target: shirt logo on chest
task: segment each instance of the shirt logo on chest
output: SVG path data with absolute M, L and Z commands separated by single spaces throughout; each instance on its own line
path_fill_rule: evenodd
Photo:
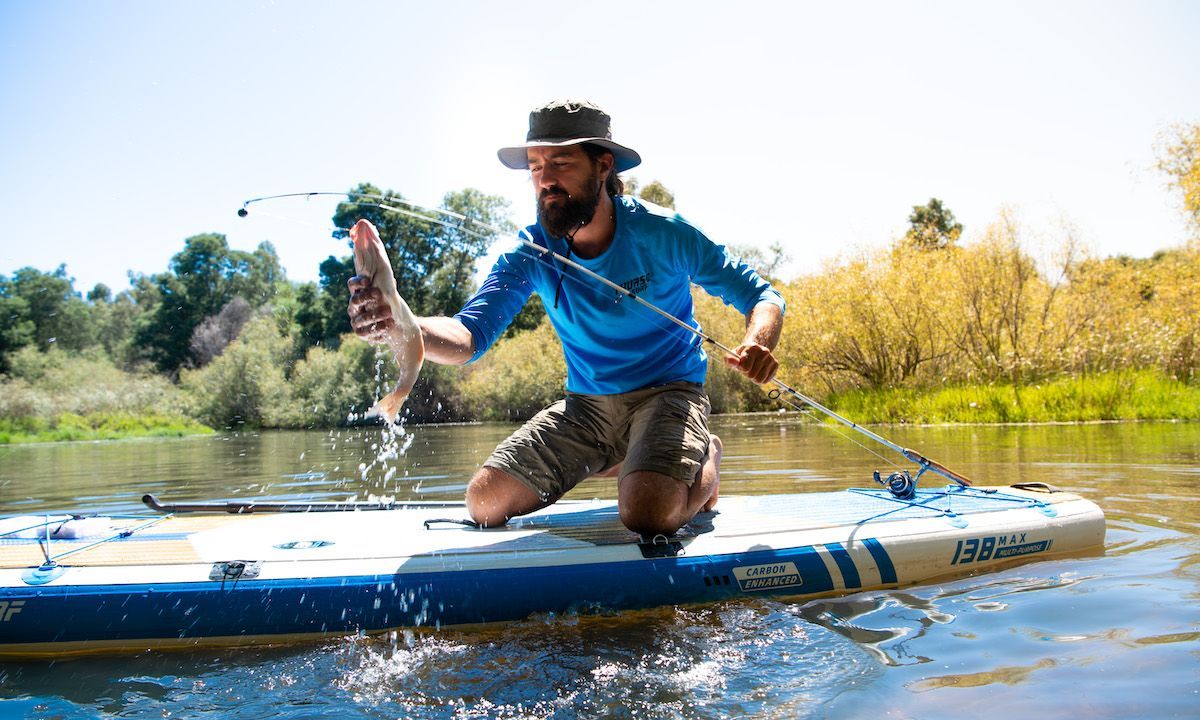
M 645 291 L 648 287 L 652 279 L 652 274 L 648 273 L 630 279 L 618 284 L 630 293 L 635 294 L 639 294 Z

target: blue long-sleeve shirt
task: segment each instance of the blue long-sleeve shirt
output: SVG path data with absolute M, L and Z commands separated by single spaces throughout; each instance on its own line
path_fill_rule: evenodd
M 514 241 L 513 247 L 501 254 L 480 288 L 455 317 L 469 329 L 474 339 L 474 361 L 483 355 L 508 326 L 533 292 L 537 292 L 561 341 L 567 367 L 567 391 L 588 394 L 614 394 L 677 381 L 704 382 L 708 360 L 699 337 L 565 264 Z M 674 213 L 627 196 L 613 197 L 616 226 L 613 242 L 607 250 L 594 259 L 572 259 L 697 329 L 690 287 L 693 282 L 746 315 L 759 301 L 786 307 L 783 298 L 754 270 Z M 568 244 L 562 239 L 547 237 L 538 224 L 524 229 L 523 238 L 566 257 Z M 555 308 L 555 294 L 564 273 L 561 290 Z

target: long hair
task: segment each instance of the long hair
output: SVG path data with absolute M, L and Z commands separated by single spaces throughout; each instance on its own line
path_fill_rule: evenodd
M 615 162 L 614 167 L 607 177 L 605 183 L 605 189 L 608 195 L 616 196 L 624 194 L 625 186 L 615 170 Z M 607 154 L 611 156 L 611 151 L 600 146 L 589 143 L 583 143 L 581 146 L 583 150 L 593 162 L 597 161 L 601 156 Z

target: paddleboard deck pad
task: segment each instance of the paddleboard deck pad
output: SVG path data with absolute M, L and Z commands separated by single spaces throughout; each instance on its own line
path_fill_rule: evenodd
M 369 633 L 404 627 L 437 627 L 514 621 L 539 613 L 594 612 L 716 601 L 740 596 L 783 595 L 804 598 L 907 585 L 1024 560 L 1100 549 L 1104 539 L 1104 514 L 1094 503 L 1068 492 L 1013 487 L 919 489 L 912 500 L 899 500 L 884 489 L 766 496 L 722 496 L 716 512 L 703 513 L 674 537 L 645 543 L 621 525 L 615 501 L 563 501 L 500 528 L 480 530 L 457 523 L 468 517 L 461 503 L 413 503 L 382 511 L 226 514 L 177 513 L 103 517 L 44 515 L 0 518 L 0 657 L 13 659 L 184 646 L 212 646 L 282 642 L 325 635 Z

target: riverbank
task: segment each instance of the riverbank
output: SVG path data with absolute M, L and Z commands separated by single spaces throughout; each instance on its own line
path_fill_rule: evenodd
M 1029 385 L 997 384 L 950 386 L 935 388 L 891 388 L 837 393 L 824 400 L 827 406 L 857 423 L 868 424 L 1020 424 L 1178 420 L 1200 421 L 1200 384 L 1182 382 L 1156 371 L 1146 370 L 1061 377 Z M 143 437 L 179 437 L 217 432 L 212 428 L 181 414 L 113 412 L 94 412 L 83 415 L 65 412 L 48 419 L 40 417 L 0 418 L 0 445 L 45 442 L 112 440 Z
M 1019 424 L 1162 420 L 1200 420 L 1200 384 L 1182 382 L 1152 369 L 1066 376 L 1019 386 L 1009 383 L 950 386 L 938 388 L 892 388 L 853 391 L 835 394 L 828 399 L 827 406 L 861 424 Z
M 14 418 L 0 418 L 0 445 L 51 442 L 113 440 L 146 437 L 179 437 L 202 434 L 213 434 L 213 429 L 181 415 L 157 414 L 140 415 L 129 413 L 91 413 L 83 415 L 68 412 L 59 414 L 49 420 L 36 417 Z

